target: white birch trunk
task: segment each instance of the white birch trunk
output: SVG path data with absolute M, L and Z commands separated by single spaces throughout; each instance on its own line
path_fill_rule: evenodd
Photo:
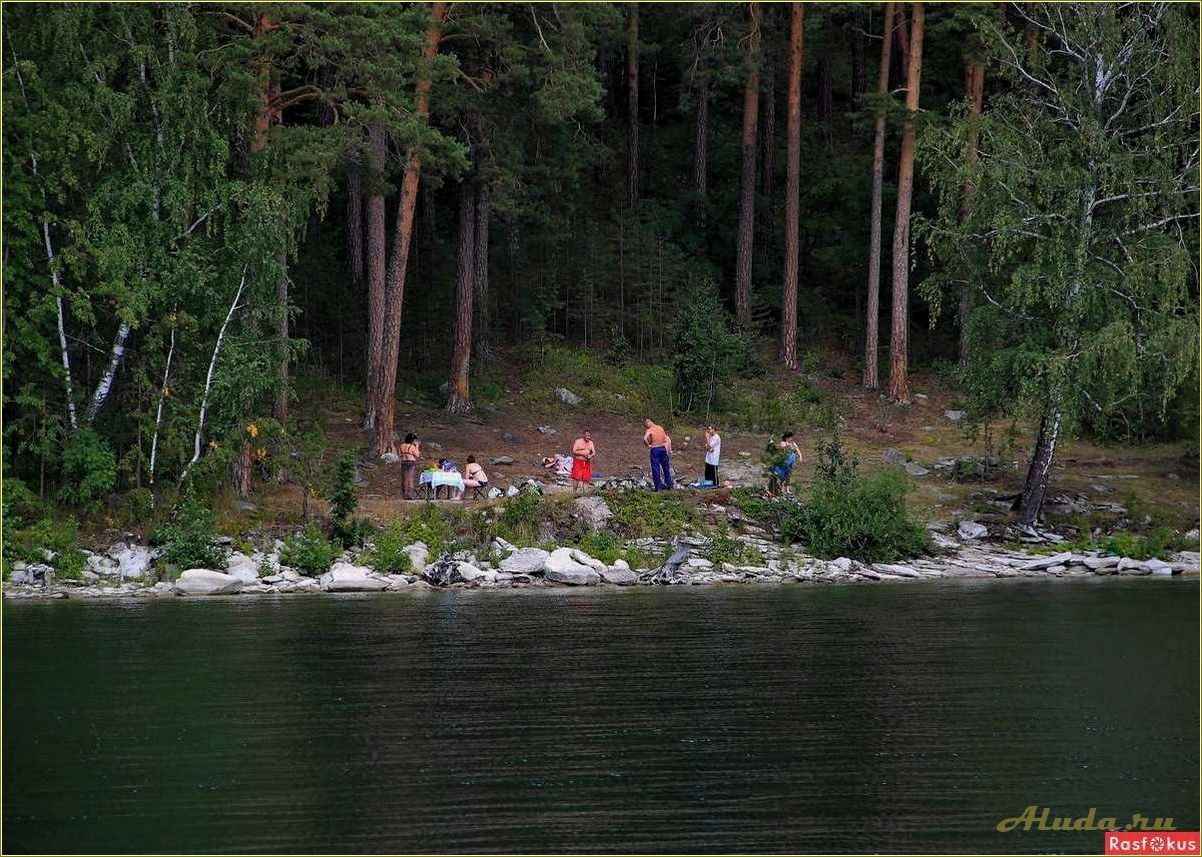
M 244 289 L 246 278 L 246 270 L 244 266 L 240 283 L 225 319 L 219 331 L 207 373 L 205 386 L 202 396 L 198 419 L 198 424 L 194 439 L 194 455 L 182 472 L 179 481 L 181 486 L 194 464 L 199 460 L 201 453 L 201 446 L 207 408 L 207 401 L 210 391 L 221 347 L 228 325 L 239 306 L 238 302 Z

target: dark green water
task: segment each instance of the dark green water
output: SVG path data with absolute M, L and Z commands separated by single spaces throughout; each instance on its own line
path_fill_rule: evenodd
M 997 833 L 996 822 L 1036 803 L 1062 815 L 1175 816 L 1181 829 L 1198 828 L 1198 582 L 1109 580 L 809 588 L 450 592 L 379 596 L 3 606 L 3 847 L 5 852 L 821 851 L 1101 851 L 1101 833 Z

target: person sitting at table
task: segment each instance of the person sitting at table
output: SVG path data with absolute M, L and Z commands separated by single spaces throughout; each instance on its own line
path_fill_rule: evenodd
M 488 478 L 482 467 L 477 461 L 475 455 L 469 455 L 466 460 L 466 465 L 463 479 L 465 488 L 486 488 L 488 485 Z

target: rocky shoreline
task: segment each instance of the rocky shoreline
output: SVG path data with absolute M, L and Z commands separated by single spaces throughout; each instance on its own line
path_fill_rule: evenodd
M 154 581 L 150 575 L 156 552 L 144 546 L 117 543 L 105 554 L 88 553 L 83 580 L 57 580 L 50 565 L 17 563 L 2 595 L 9 600 L 134 598 L 275 595 L 359 592 L 396 592 L 429 589 L 694 585 L 868 584 L 947 579 L 981 579 L 1166 576 L 1199 574 L 1199 553 L 1178 552 L 1168 562 L 1066 551 L 1043 557 L 976 541 L 959 529 L 955 540 L 933 528 L 932 538 L 940 554 L 897 563 L 866 564 L 844 557 L 825 562 L 753 534 L 740 535 L 738 540 L 762 554 L 763 565 L 715 564 L 703 556 L 708 539 L 701 536 L 636 540 L 637 547 L 669 555 L 659 568 L 633 569 L 621 559 L 609 565 L 574 547 L 520 548 L 496 538 L 487 557 L 464 552 L 432 558 L 425 544 L 418 542 L 406 547 L 414 572 L 399 574 L 382 573 L 360 564 L 358 552 L 348 552 L 321 576 L 309 576 L 279 563 L 280 541 L 270 553 L 232 553 L 225 569 L 187 569 L 173 581 Z

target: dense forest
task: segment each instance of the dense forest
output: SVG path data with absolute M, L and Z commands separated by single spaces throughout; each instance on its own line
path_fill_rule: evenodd
M 448 412 L 468 415 L 497 373 L 554 342 L 606 353 L 632 365 L 672 365 L 682 412 L 718 396 L 723 375 L 761 371 L 768 360 L 793 370 L 814 344 L 854 355 L 866 386 L 905 406 L 913 367 L 939 367 L 961 386 L 973 416 L 1018 418 L 1039 427 L 1019 516 L 1028 524 L 1038 515 L 1058 437 L 1083 432 L 1121 441 L 1198 435 L 1198 8 L 1192 4 L 438 3 L 426 4 L 22 4 L 3 8 L 4 473 L 44 496 L 82 505 L 114 491 L 223 483 L 250 494 L 267 435 L 288 447 L 280 469 L 304 470 L 306 449 L 295 402 L 306 385 L 356 390 L 374 455 L 395 449 L 397 384 L 438 389 Z

